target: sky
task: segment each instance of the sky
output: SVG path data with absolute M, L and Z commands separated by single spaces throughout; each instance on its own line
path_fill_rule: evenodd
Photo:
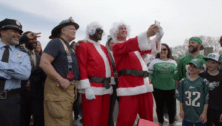
M 23 31 L 41 32 L 41 36 L 38 40 L 42 43 L 43 49 L 50 40 L 49 37 L 52 29 L 62 21 L 71 17 L 81 26 L 77 31 L 75 41 L 81 40 L 85 38 L 87 25 L 95 21 L 99 22 L 103 27 L 105 33 L 100 43 L 105 45 L 109 31 L 113 23 L 122 21 L 129 25 L 131 30 L 129 38 L 132 38 L 146 31 L 155 20 L 159 21 L 164 33 L 162 40 L 162 43 L 167 43 L 171 48 L 183 44 L 185 40 L 193 36 L 205 36 L 218 37 L 222 35 L 222 0 L 151 0 L 81 0 L 0 0 L 0 20 L 7 18 L 18 20 L 23 26 Z

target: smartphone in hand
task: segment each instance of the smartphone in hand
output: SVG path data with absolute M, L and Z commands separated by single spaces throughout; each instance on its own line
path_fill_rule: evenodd
M 154 24 L 160 27 L 160 22 L 159 22 L 155 20 L 155 23 Z

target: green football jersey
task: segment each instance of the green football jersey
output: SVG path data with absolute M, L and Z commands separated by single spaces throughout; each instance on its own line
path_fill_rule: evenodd
M 183 103 L 184 116 L 186 121 L 193 123 L 201 122 L 201 120 L 199 120 L 200 116 L 202 113 L 204 109 L 204 105 L 207 104 L 208 104 L 209 95 L 208 94 L 209 89 L 208 88 L 208 81 L 205 79 L 201 77 L 199 77 L 195 80 L 194 81 L 190 81 L 189 78 L 186 77 L 180 81 L 176 90 L 175 96 L 178 100 L 179 101 Z
M 177 67 L 178 71 L 175 79 L 177 80 L 181 80 L 181 79 L 186 77 L 186 66 L 191 60 L 195 58 L 194 56 L 193 58 L 193 56 L 189 54 L 185 56 L 181 59 L 180 59 Z M 205 56 L 204 56 L 200 54 L 200 55 L 196 57 L 196 58 L 201 60 L 205 65 L 206 63 L 206 61 L 202 58 L 205 58 Z
M 217 69 L 220 71 L 222 71 L 222 66 L 221 66 Z
M 175 89 L 175 82 L 174 77 L 177 70 L 177 64 L 175 60 L 170 59 L 166 60 L 162 60 L 159 58 L 155 59 L 154 59 L 150 64 L 148 68 L 149 76 L 152 81 L 152 83 L 154 87 L 155 88 L 163 90 L 170 90 Z

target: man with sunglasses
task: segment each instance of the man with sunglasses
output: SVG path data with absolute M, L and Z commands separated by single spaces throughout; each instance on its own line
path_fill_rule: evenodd
M 106 47 L 100 44 L 100 41 L 102 37 L 103 31 L 102 27 L 99 23 L 95 22 L 92 22 L 87 26 L 86 33 L 87 34 L 86 39 L 88 39 L 84 42 L 79 44 L 79 45 L 76 52 L 79 63 L 80 73 L 80 82 L 78 86 L 79 91 L 82 95 L 82 111 L 83 125 L 86 126 L 107 126 L 108 124 L 109 111 L 110 101 L 110 94 L 112 94 L 112 86 L 110 86 L 110 83 L 115 84 L 114 78 L 113 77 L 113 73 L 111 61 L 108 55 L 108 51 Z

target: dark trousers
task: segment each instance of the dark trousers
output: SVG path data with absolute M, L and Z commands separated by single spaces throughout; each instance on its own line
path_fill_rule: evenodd
M 44 119 L 43 102 L 43 97 L 41 98 L 34 98 L 31 96 L 31 92 L 27 91 L 25 91 L 22 93 L 21 100 L 20 117 L 20 119 L 19 126 L 29 126 L 30 120 L 31 115 L 33 115 L 34 119 L 34 126 L 44 126 Z
M 222 111 L 220 110 L 218 110 L 208 109 L 207 118 L 207 126 L 213 126 L 213 124 L 216 126 L 222 126 L 222 122 L 219 122 L 220 118 L 221 113 L 222 115 Z
M 117 97 L 117 94 L 116 89 L 118 88 L 118 84 L 116 80 L 116 83 L 113 87 L 113 93 L 110 98 L 110 110 L 109 115 L 108 126 L 114 126 L 113 117 L 113 113 L 116 100 L 119 101 L 119 97 Z
M 18 126 L 19 124 L 19 119 L 20 103 L 20 97 L 19 92 L 18 94 L 9 96 L 8 97 L 7 99 L 3 100 L 0 99 L 0 126 Z
M 175 118 L 175 107 L 176 101 L 175 96 L 175 92 L 174 88 L 173 90 L 162 90 L 154 88 L 154 92 L 153 93 L 156 104 L 156 111 L 158 119 L 159 124 L 160 123 L 163 123 L 163 114 L 164 104 L 166 104 L 168 111 L 169 119 L 169 123 L 172 124 L 174 122 Z
M 75 101 L 73 106 L 74 114 L 74 119 L 77 120 L 79 115 L 83 116 L 82 115 L 82 113 L 80 107 L 80 93 L 77 93 L 77 97 L 76 101 Z
M 164 114 L 168 114 L 168 110 L 166 104 L 164 104 Z M 175 117 L 177 112 L 176 104 L 175 105 Z

